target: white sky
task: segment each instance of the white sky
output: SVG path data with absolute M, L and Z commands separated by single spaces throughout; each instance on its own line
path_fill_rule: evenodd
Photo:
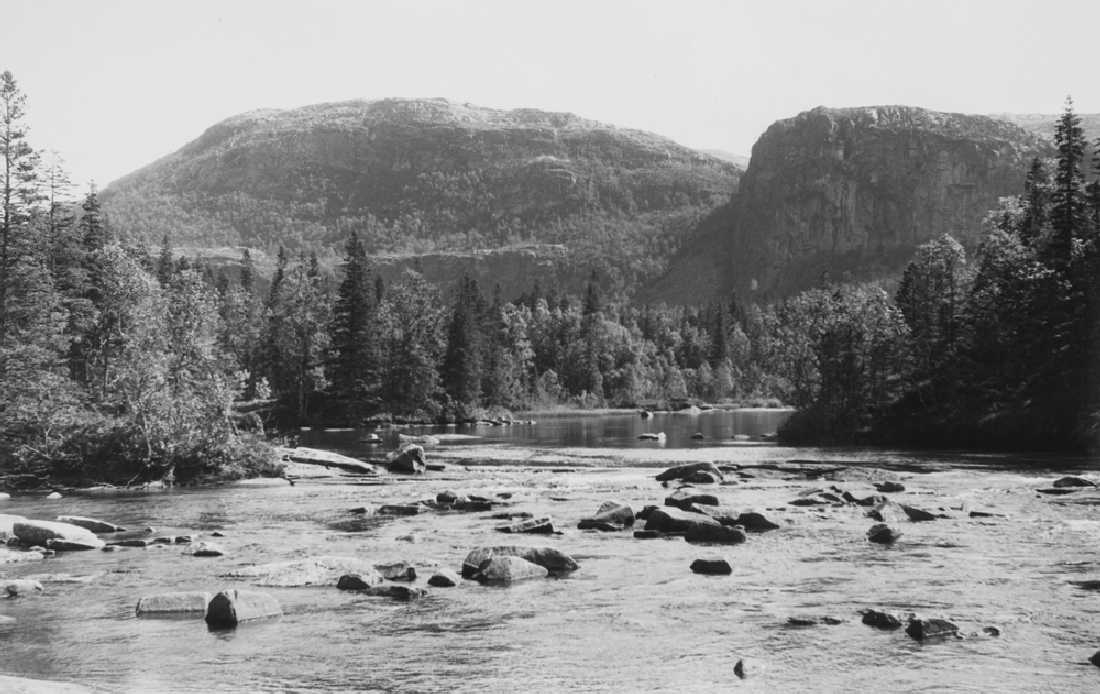
M 59 151 L 79 184 L 94 179 L 102 185 L 182 146 L 218 120 L 252 109 L 386 96 L 441 96 L 491 107 L 530 107 L 567 111 L 613 124 L 655 131 L 689 146 L 749 154 L 756 137 L 772 122 L 818 105 L 906 104 L 959 112 L 1059 112 L 1066 93 L 1073 93 L 1079 112 L 1100 112 L 1100 54 L 1092 37 L 1100 26 L 1100 1 L 1076 0 L 659 0 L 391 0 L 215 1 L 205 0 L 5 0 L 0 27 L 0 69 L 11 69 L 28 96 L 32 145 Z

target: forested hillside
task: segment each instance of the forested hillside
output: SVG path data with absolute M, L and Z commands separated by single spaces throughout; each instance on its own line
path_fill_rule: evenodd
M 553 260 L 566 281 L 599 268 L 604 287 L 627 290 L 660 272 L 700 217 L 727 200 L 735 190 L 741 170 L 730 163 L 645 132 L 613 127 L 567 114 L 526 109 L 502 111 L 436 99 L 389 99 L 325 104 L 284 111 L 254 111 L 220 122 L 178 151 L 111 184 L 101 197 L 116 229 L 122 236 L 156 244 L 167 234 L 176 248 L 246 246 L 273 256 L 279 247 L 317 253 L 323 265 L 333 264 L 351 230 L 356 230 L 369 254 L 401 257 L 552 244 L 564 246 L 568 256 Z

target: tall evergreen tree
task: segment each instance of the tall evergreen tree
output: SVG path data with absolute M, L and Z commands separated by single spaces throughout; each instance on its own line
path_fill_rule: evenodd
M 354 417 L 377 407 L 379 386 L 378 345 L 376 329 L 378 289 L 371 280 L 366 252 L 357 232 L 353 231 L 347 242 L 343 278 L 338 288 L 331 331 L 331 382 L 334 395 L 348 404 Z
M 1051 234 L 1043 257 L 1054 270 L 1063 277 L 1070 263 L 1074 242 L 1085 230 L 1086 219 L 1082 167 L 1085 157 L 1085 141 L 1080 117 L 1074 112 L 1072 99 L 1067 97 L 1063 113 L 1055 128 L 1055 142 L 1058 152 L 1057 166 L 1055 171 L 1050 214 Z

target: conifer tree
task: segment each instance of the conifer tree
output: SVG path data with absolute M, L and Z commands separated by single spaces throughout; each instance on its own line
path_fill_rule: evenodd
M 371 280 L 366 252 L 357 232 L 353 231 L 347 242 L 343 278 L 338 288 L 331 331 L 331 388 L 336 397 L 346 402 L 354 415 L 361 415 L 377 407 L 379 383 L 378 358 L 378 344 L 376 331 L 377 299 L 380 290 Z

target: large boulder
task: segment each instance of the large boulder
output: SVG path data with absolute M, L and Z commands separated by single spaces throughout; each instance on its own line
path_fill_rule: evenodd
M 685 511 L 672 507 L 652 509 L 646 520 L 645 530 L 654 530 L 671 534 L 685 534 L 694 527 L 702 525 L 722 527 L 718 521 L 707 515 Z
M 14 536 L 14 524 L 17 522 L 24 522 L 27 520 L 24 516 L 11 514 L 0 514 L 0 542 Z
M 67 523 L 33 520 L 15 521 L 13 525 L 13 534 L 23 545 L 47 547 L 50 540 L 60 540 L 67 543 L 72 543 L 83 547 L 98 549 L 104 547 L 104 542 L 98 538 L 90 531 L 79 526 Z
M 732 574 L 732 567 L 725 559 L 719 558 L 700 558 L 693 561 L 690 567 L 691 571 L 698 574 L 711 575 L 728 575 Z
M 472 578 L 487 561 L 497 556 L 517 556 L 546 569 L 551 573 L 558 574 L 568 573 L 577 569 L 578 564 L 573 558 L 561 551 L 551 547 L 494 546 L 492 547 L 480 547 L 469 552 L 462 565 L 461 574 L 463 578 Z
M 428 585 L 436 587 L 455 587 L 462 581 L 457 573 L 452 570 L 444 568 L 439 568 L 427 581 Z
M 200 591 L 180 591 L 142 597 L 137 603 L 136 616 L 167 615 L 205 615 L 208 605 L 212 598 L 211 593 Z
M 335 586 L 342 575 L 355 573 L 359 575 L 376 577 L 376 583 L 382 583 L 382 578 L 369 561 L 355 557 L 339 556 L 319 556 L 305 559 L 241 567 L 224 574 L 225 577 L 247 579 L 255 585 L 278 587 L 319 586 Z
M 578 529 L 592 529 L 604 531 L 610 531 L 621 530 L 634 524 L 636 514 L 630 506 L 616 501 L 604 501 L 598 508 L 593 516 L 581 520 L 578 524 Z
M 424 474 L 426 467 L 424 449 L 420 444 L 409 443 L 402 446 L 391 454 L 388 461 L 388 465 L 390 472 L 405 474 Z
M 744 528 L 745 531 L 751 533 L 760 533 L 778 529 L 779 525 L 769 520 L 762 514 L 758 512 L 741 512 L 730 524 L 722 521 L 724 525 L 738 525 Z
M 713 463 L 705 462 L 700 462 L 672 467 L 668 469 L 656 476 L 657 481 L 683 480 L 688 481 L 699 472 L 704 472 L 718 480 L 722 480 L 723 476 L 721 472 Z
M 717 506 L 719 503 L 717 497 L 712 494 L 702 492 L 692 487 L 688 486 L 679 488 L 666 497 L 664 501 L 665 505 L 687 510 L 694 504 Z
M 540 566 L 518 556 L 510 555 L 495 555 L 481 565 L 472 577 L 482 583 L 507 584 L 523 580 L 538 578 L 545 578 L 549 572 L 545 567 Z
M 126 528 L 109 522 L 87 517 L 65 515 L 57 516 L 57 522 L 67 523 L 84 528 L 94 533 L 107 533 L 124 532 Z
M 739 544 L 746 541 L 746 534 L 742 528 L 723 525 L 697 524 L 688 529 L 685 535 L 685 541 L 693 543 L 730 544 Z
M 269 594 L 256 591 L 240 590 L 233 589 L 220 592 L 211 599 L 206 610 L 205 621 L 212 628 L 232 628 L 241 622 L 280 616 L 282 612 L 281 606 L 275 598 Z
M 879 523 L 872 526 L 867 533 L 867 540 L 873 543 L 888 545 L 894 543 L 900 537 L 900 533 L 896 532 L 887 525 L 883 523 Z
M 863 610 L 862 623 L 881 630 L 895 630 L 901 628 L 901 622 L 899 618 L 893 614 L 871 609 Z
M 380 585 L 381 581 L 376 574 L 370 574 L 362 575 L 353 573 L 341 576 L 336 583 L 336 587 L 340 590 L 351 590 L 360 591 L 369 589 Z

